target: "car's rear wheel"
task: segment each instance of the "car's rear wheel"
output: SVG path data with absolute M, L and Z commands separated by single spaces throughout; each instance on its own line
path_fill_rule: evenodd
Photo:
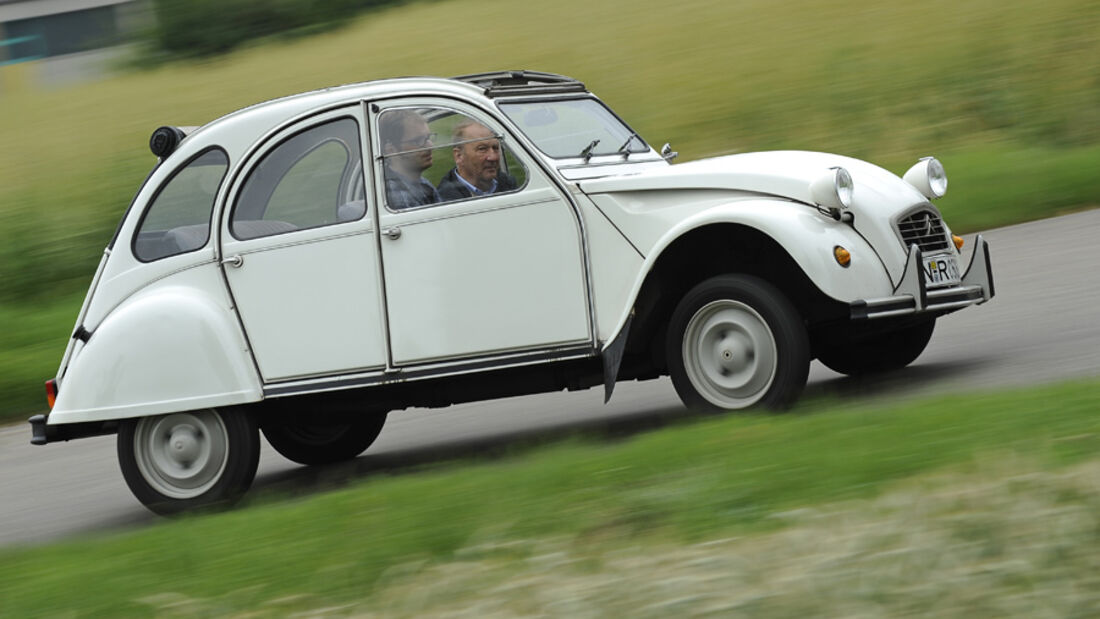
M 165 515 L 206 508 L 229 506 L 239 500 L 251 485 L 257 469 L 259 454 L 259 437 L 255 420 L 249 412 L 233 409 L 207 409 L 125 420 L 120 424 L 117 445 L 120 466 L 126 483 L 137 498 L 152 511 Z
M 809 361 L 809 344 L 804 324 L 798 312 L 782 293 L 764 280 L 747 275 L 723 275 L 706 280 L 689 291 L 679 303 L 670 320 L 667 345 L 669 371 L 674 385 L 684 404 L 690 409 L 708 412 L 734 410 L 757 406 L 775 410 L 787 409 L 797 399 L 806 383 Z
M 386 413 L 366 415 L 361 418 L 341 423 L 327 424 L 309 424 L 283 418 L 268 418 L 260 425 L 264 435 L 275 450 L 291 461 L 306 465 L 316 465 L 327 464 L 354 458 L 367 449 L 378 437 L 386 420 Z
M 846 341 L 833 341 L 821 347 L 817 354 L 820 362 L 830 369 L 839 373 L 849 375 L 862 375 L 888 371 L 902 368 L 916 360 L 928 345 L 935 327 L 935 318 L 926 321 L 894 330 L 863 337 L 856 336 Z

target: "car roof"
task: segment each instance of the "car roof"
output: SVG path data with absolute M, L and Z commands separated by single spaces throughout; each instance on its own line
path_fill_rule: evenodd
M 179 146 L 179 155 L 189 157 L 196 152 L 216 144 L 227 150 L 232 158 L 240 154 L 260 136 L 289 121 L 324 109 L 337 107 L 359 100 L 404 96 L 439 95 L 468 99 L 483 97 L 494 98 L 588 92 L 583 83 L 569 77 L 550 73 L 522 70 L 480 73 L 447 78 L 424 76 L 397 77 L 336 86 L 294 94 L 253 104 L 219 117 L 192 131 Z
M 396 94 L 415 94 L 417 90 L 434 91 L 455 90 L 483 95 L 491 98 L 576 92 L 587 92 L 582 82 L 563 75 L 525 70 L 513 70 L 480 73 L 444 78 L 429 76 L 413 76 L 390 78 L 337 86 L 294 94 L 255 104 L 236 111 L 227 116 L 259 107 L 304 99 L 319 99 L 329 95 L 343 98 L 356 98 L 386 96 Z

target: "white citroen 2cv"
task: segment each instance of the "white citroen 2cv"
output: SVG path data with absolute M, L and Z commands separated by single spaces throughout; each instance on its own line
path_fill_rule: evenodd
M 930 201 L 944 194 L 947 180 L 938 160 L 923 158 L 901 177 L 861 160 L 814 152 L 747 153 L 671 165 L 671 148 L 653 149 L 577 80 L 547 73 L 512 71 L 452 78 L 401 78 L 343 86 L 260 103 L 196 128 L 161 127 L 150 140 L 158 160 L 103 254 L 56 377 L 46 383 L 52 410 L 31 420 L 35 445 L 115 432 L 123 476 L 139 500 L 159 514 L 232 503 L 246 491 L 256 472 L 261 432 L 278 452 L 298 463 L 318 464 L 356 457 L 376 439 L 389 411 L 601 385 L 609 398 L 615 382 L 669 376 L 689 408 L 715 411 L 792 405 L 803 388 L 812 358 L 846 375 L 900 368 L 923 352 L 939 316 L 990 299 L 994 293 L 987 243 L 978 235 L 967 267 L 960 264 L 963 240 L 952 234 Z

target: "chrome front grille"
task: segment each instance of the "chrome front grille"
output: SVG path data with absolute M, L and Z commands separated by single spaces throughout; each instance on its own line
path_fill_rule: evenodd
M 943 223 L 938 214 L 933 211 L 921 210 L 906 217 L 898 222 L 898 231 L 905 247 L 916 244 L 923 253 L 945 250 L 950 247 Z

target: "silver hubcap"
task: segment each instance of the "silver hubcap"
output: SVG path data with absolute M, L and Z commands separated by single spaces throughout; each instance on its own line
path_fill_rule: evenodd
M 161 494 L 176 499 L 186 499 L 198 496 L 210 489 L 222 477 L 228 458 L 228 438 L 226 428 L 219 414 L 211 410 L 143 418 L 137 422 L 133 448 L 138 468 L 144 479 Z
M 767 391 L 775 377 L 778 357 L 775 339 L 768 324 L 753 308 L 741 302 L 730 300 L 717 300 L 699 309 L 688 323 L 682 345 L 682 353 L 687 376 L 698 393 L 715 406 L 726 409 L 744 408 L 757 402 Z

